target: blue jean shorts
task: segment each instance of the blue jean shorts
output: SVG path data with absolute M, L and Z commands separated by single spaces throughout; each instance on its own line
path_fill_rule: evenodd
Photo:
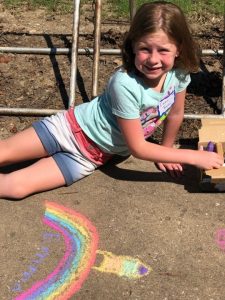
M 67 186 L 91 174 L 97 167 L 96 165 L 85 157 L 83 155 L 80 151 L 79 147 L 70 129 L 68 122 L 64 120 L 63 113 L 58 114 L 50 117 L 47 117 L 40 121 L 34 122 L 32 125 L 40 139 L 43 145 L 49 156 L 50 156 L 54 159 L 62 174 L 65 180 Z

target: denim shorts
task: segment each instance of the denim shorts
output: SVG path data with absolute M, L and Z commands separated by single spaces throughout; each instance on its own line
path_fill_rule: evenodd
M 40 121 L 34 122 L 32 125 L 40 139 L 43 145 L 49 156 L 52 156 L 60 170 L 65 180 L 67 186 L 91 174 L 98 167 L 94 163 L 87 159 L 81 152 L 68 123 L 65 117 L 63 111 L 57 114 L 50 117 L 47 117 Z

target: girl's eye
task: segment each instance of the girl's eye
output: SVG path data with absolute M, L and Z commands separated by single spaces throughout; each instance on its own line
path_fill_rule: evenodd
M 166 53 L 170 51 L 169 50 L 164 48 L 163 48 L 158 51 L 162 52 Z
M 139 47 L 139 51 L 145 52 L 149 52 L 149 49 L 145 47 L 141 47 L 140 49 Z

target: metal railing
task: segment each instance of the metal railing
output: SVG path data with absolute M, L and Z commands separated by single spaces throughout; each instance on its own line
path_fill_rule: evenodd
M 34 54 L 57 55 L 71 55 L 71 66 L 70 87 L 70 91 L 68 107 L 73 107 L 75 104 L 75 94 L 77 71 L 77 56 L 80 55 L 93 54 L 92 81 L 92 97 L 96 96 L 98 92 L 99 61 L 100 55 L 120 55 L 121 51 L 118 49 L 100 49 L 101 23 L 102 0 L 95 0 L 95 9 L 94 40 L 94 44 L 93 48 L 86 48 L 80 49 L 78 48 L 79 28 L 80 0 L 73 0 L 73 6 L 74 4 L 72 39 L 72 48 L 47 48 L 13 47 L 0 47 L 0 53 Z M 223 55 L 222 93 L 221 114 L 185 114 L 186 119 L 218 118 L 225 118 L 225 41 L 225 33 L 224 36 L 224 42 L 223 49 L 215 50 L 208 49 L 202 50 L 202 55 L 213 56 Z M 25 116 L 34 115 L 52 115 L 60 110 L 49 109 L 17 108 L 0 107 L 0 115 L 21 115 Z M 130 10 L 130 19 L 132 19 L 136 10 L 136 0 L 129 0 Z M 225 13 L 224 15 L 224 25 L 225 23 Z

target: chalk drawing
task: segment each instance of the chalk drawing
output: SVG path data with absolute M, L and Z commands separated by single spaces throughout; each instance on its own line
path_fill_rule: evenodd
M 43 223 L 50 227 L 63 237 L 65 245 L 65 253 L 54 270 L 44 279 L 35 283 L 31 288 L 18 295 L 14 300 L 36 300 L 40 299 L 51 300 L 65 300 L 69 299 L 79 290 L 86 279 L 92 267 L 101 272 L 112 273 L 120 276 L 124 276 L 130 279 L 138 278 L 147 275 L 152 269 L 148 266 L 144 264 L 138 259 L 127 256 L 117 256 L 109 252 L 97 250 L 99 237 L 96 229 L 90 221 L 86 217 L 75 211 L 52 202 L 45 202 L 46 208 Z M 99 266 L 94 266 L 97 254 L 102 255 L 103 259 Z
M 101 272 L 112 273 L 113 273 L 121 277 L 127 277 L 131 279 L 136 279 L 148 274 L 149 273 L 149 269 L 150 268 L 145 265 L 138 259 L 128 256 L 119 256 L 112 254 L 114 253 L 98 250 L 97 253 L 103 255 L 103 260 L 99 267 L 93 266 L 92 268 L 97 270 Z
M 218 246 L 221 250 L 225 251 L 225 229 L 218 229 L 216 233 L 215 241 Z
M 60 234 L 57 233 L 45 232 L 42 235 L 42 242 L 38 252 L 35 254 L 35 258 L 32 260 L 32 264 L 28 266 L 27 270 L 23 273 L 20 279 L 14 285 L 11 290 L 14 292 L 21 292 L 22 290 L 22 284 L 28 282 L 31 278 L 38 270 L 39 265 L 44 263 L 45 258 L 49 256 L 49 248 L 45 244 L 54 241 L 52 240 L 56 241 L 60 240 Z

